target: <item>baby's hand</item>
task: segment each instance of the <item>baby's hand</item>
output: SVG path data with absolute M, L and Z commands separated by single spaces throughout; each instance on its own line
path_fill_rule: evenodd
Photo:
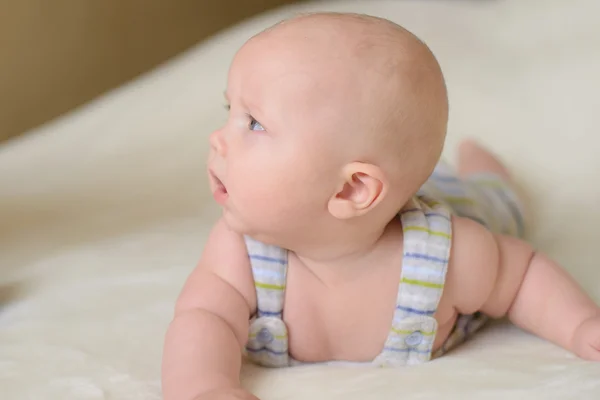
M 592 361 L 600 361 L 600 314 L 595 316 L 584 321 L 577 329 L 573 337 L 573 351 L 581 358 Z
M 258 398 L 243 389 L 239 388 L 222 388 L 206 393 L 194 398 L 194 400 L 259 400 Z

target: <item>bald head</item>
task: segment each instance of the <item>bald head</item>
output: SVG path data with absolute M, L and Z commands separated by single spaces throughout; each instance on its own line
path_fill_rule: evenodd
M 393 186 L 416 191 L 430 175 L 440 156 L 445 138 L 448 113 L 447 95 L 443 76 L 437 61 L 427 46 L 409 31 L 388 20 L 359 14 L 319 13 L 299 16 L 279 23 L 253 37 L 241 50 L 234 61 L 246 68 L 246 78 L 240 80 L 255 97 L 269 98 L 274 105 L 272 114 L 285 115 L 285 125 L 306 127 L 303 134 L 318 132 L 319 146 L 331 149 L 331 157 L 339 157 L 339 162 L 360 161 L 374 164 L 382 168 Z M 292 108 L 296 113 L 286 113 Z
M 339 111 L 352 116 L 353 124 L 360 132 L 345 130 L 347 136 L 341 139 L 347 144 L 356 144 L 354 157 L 369 161 L 383 163 L 392 173 L 407 170 L 397 164 L 404 159 L 411 165 L 410 174 L 418 184 L 427 179 L 439 158 L 445 138 L 448 114 L 447 94 L 443 76 L 437 61 L 428 47 L 412 33 L 388 20 L 361 14 L 317 13 L 299 16 L 279 23 L 259 34 L 251 40 L 276 48 L 282 45 L 294 53 L 300 62 L 311 62 L 318 66 L 317 70 L 326 72 L 321 83 L 330 86 L 327 91 L 332 100 L 352 100 L 350 104 L 341 107 Z M 319 75 L 315 74 L 314 79 L 319 81 Z M 336 99 L 335 91 L 341 95 Z

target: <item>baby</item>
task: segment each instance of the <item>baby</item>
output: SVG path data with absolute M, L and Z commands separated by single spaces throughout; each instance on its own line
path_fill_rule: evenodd
M 409 32 L 387 20 L 361 15 L 325 13 L 300 16 L 278 24 L 250 39 L 235 56 L 228 77 L 226 96 L 230 111 L 227 124 L 210 136 L 209 178 L 215 200 L 222 206 L 223 215 L 213 228 L 200 261 L 183 288 L 166 339 L 163 366 L 163 391 L 166 400 L 256 399 L 240 387 L 239 374 L 243 354 L 258 364 L 274 367 L 333 361 L 368 362 L 378 366 L 417 365 L 439 356 L 471 335 L 489 318 L 508 317 L 515 324 L 588 360 L 600 361 L 600 309 L 559 266 L 521 239 L 525 228 L 523 208 L 505 168 L 492 155 L 471 141 L 460 146 L 456 171 L 439 161 L 445 140 L 448 115 L 447 93 L 440 67 L 427 46 Z

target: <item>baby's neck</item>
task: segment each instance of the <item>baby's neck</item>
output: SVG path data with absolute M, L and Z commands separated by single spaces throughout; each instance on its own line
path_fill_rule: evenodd
M 351 235 L 351 231 L 332 240 L 328 240 L 326 244 L 313 248 L 299 249 L 291 255 L 296 258 L 324 284 L 328 286 L 333 286 L 357 279 L 367 271 L 380 264 L 381 258 L 385 258 L 389 253 L 401 250 L 402 227 L 399 220 L 395 218 L 387 226 L 369 233 L 359 232 Z

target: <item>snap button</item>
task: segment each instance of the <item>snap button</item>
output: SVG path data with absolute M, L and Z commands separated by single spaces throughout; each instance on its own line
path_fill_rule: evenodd
M 274 339 L 274 338 L 271 332 L 266 328 L 262 328 L 257 334 L 257 340 L 263 344 L 267 344 L 271 343 Z
M 417 346 L 422 343 L 423 339 L 423 335 L 420 331 L 416 331 L 411 334 L 405 338 L 405 342 L 408 346 L 413 347 Z

